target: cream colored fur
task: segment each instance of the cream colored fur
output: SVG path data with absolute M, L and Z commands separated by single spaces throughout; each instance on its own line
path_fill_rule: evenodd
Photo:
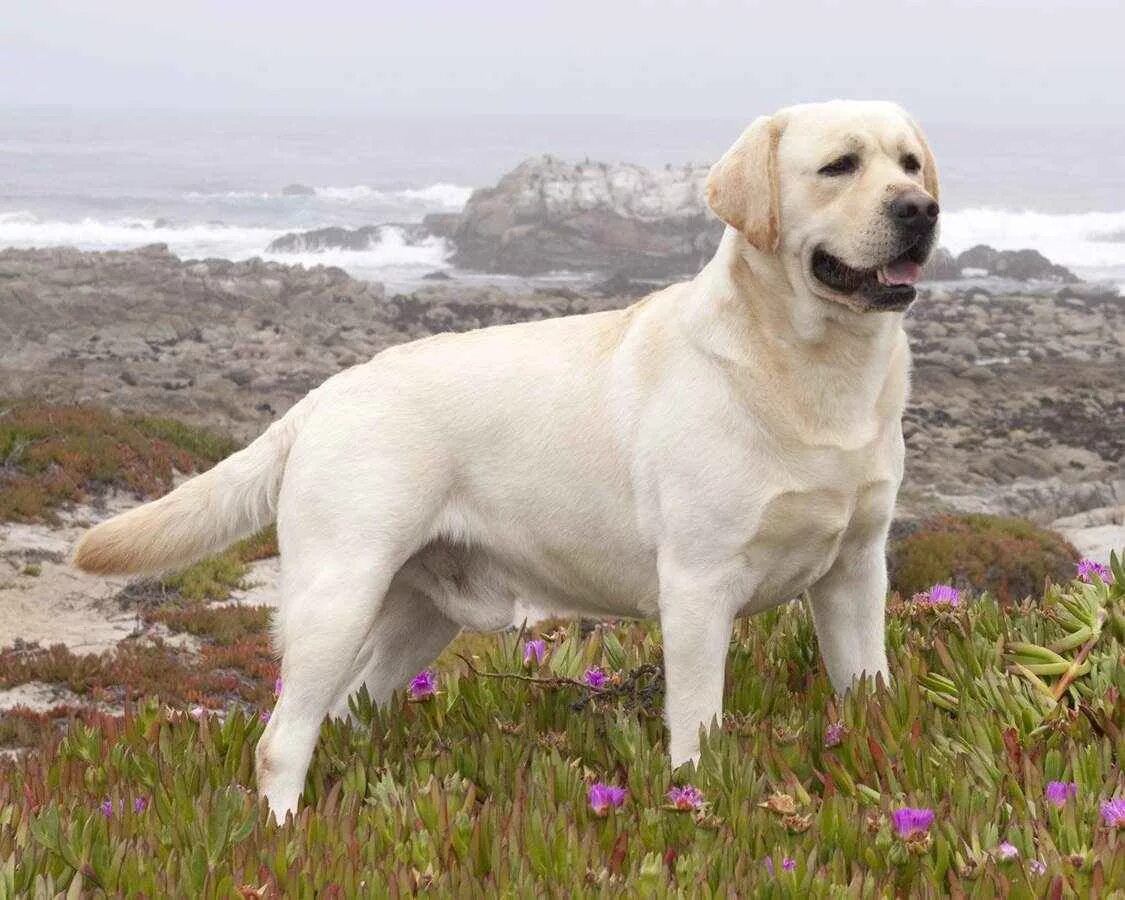
M 888 248 L 885 201 L 899 190 L 937 185 L 928 148 L 912 121 L 891 103 L 836 103 L 791 108 L 756 122 L 714 169 L 708 191 L 713 208 L 730 223 L 714 259 L 693 280 L 661 290 L 628 309 L 435 337 L 391 349 L 326 381 L 246 449 L 159 500 L 92 529 L 78 549 L 77 564 L 100 572 L 152 569 L 186 563 L 278 518 L 284 599 L 276 625 L 285 687 L 258 749 L 259 784 L 278 816 L 295 809 L 321 721 L 329 713 L 345 714 L 347 694 L 363 684 L 383 703 L 462 629 L 503 629 L 525 608 L 568 615 L 658 617 L 663 629 L 671 760 L 675 765 L 697 757 L 699 729 L 721 718 L 725 658 L 733 619 L 809 593 L 824 664 L 840 692 L 859 674 L 887 676 L 884 647 L 885 541 L 903 468 L 901 417 L 908 386 L 909 352 L 899 313 L 862 313 L 809 275 L 810 249 L 820 243 L 853 265 L 881 266 Z M 865 160 L 856 178 L 828 183 L 815 171 L 844 149 L 859 147 Z M 908 176 L 898 163 L 904 147 L 926 159 L 924 171 Z

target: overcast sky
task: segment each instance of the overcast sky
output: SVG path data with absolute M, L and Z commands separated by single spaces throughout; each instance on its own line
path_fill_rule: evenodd
M 105 0 L 64 3 L 56 0 L 0 0 L 0 105 L 62 104 L 83 107 L 227 108 L 363 113 L 630 113 L 646 115 L 750 115 L 796 101 L 841 96 L 894 98 L 920 115 L 943 120 L 1035 122 L 1047 118 L 1088 123 L 1125 116 L 1124 3 L 1057 0 L 901 3 L 855 0 L 843 3 L 598 0 L 431 0 L 346 2 Z

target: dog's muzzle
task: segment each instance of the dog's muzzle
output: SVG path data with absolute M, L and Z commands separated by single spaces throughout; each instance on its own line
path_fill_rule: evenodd
M 840 300 L 857 309 L 868 311 L 902 311 L 916 298 L 915 285 L 922 275 L 922 267 L 929 258 L 937 235 L 938 205 L 929 195 L 912 189 L 887 202 L 886 212 L 893 222 L 898 248 L 894 255 L 879 266 L 861 268 L 850 265 L 821 246 L 814 249 L 810 262 L 811 275 Z

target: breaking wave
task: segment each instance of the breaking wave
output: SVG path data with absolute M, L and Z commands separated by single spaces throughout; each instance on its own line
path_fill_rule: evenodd
M 241 190 L 217 192 L 190 191 L 186 195 L 187 199 L 197 201 L 263 201 L 282 200 L 298 203 L 311 197 L 318 200 L 349 204 L 381 204 L 406 207 L 423 207 L 432 211 L 458 211 L 465 205 L 474 188 L 445 182 L 438 182 L 421 188 L 409 188 L 393 190 L 375 188 L 367 185 L 311 187 L 299 192 L 268 192 Z
M 1030 211 L 1011 211 L 989 208 L 970 208 L 966 210 L 943 212 L 941 243 L 955 254 L 977 244 L 986 244 L 998 249 L 1013 249 L 1034 248 L 1053 261 L 1072 268 L 1091 270 L 1125 268 L 1125 211 L 1059 214 Z
M 302 263 L 308 265 L 335 265 L 354 271 L 413 268 L 427 271 L 445 267 L 451 252 L 449 244 L 442 238 L 431 235 L 415 240 L 409 238 L 402 228 L 391 226 L 383 226 L 378 229 L 377 235 L 366 248 L 357 250 L 333 248 L 311 251 L 264 253 L 263 258 L 289 263 Z
M 309 265 L 338 265 L 350 270 L 373 270 L 385 268 L 412 268 L 431 269 L 444 267 L 452 249 L 443 239 L 433 236 L 410 241 L 403 229 L 390 226 L 380 228 L 377 237 L 366 249 L 268 254 L 265 248 L 283 232 L 272 228 L 232 226 L 209 224 L 179 226 L 154 220 L 128 218 L 105 220 L 88 218 L 73 222 L 41 220 L 27 211 L 0 213 L 0 246 L 21 248 L 67 246 L 83 250 L 123 250 L 155 243 L 166 243 L 172 252 L 184 259 L 213 257 L 237 260 L 258 256 L 288 263 L 303 263 Z

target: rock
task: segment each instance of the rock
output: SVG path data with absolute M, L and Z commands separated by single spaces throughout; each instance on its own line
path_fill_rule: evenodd
M 972 338 L 960 335 L 947 340 L 944 345 L 944 349 L 949 353 L 955 356 L 963 358 L 974 359 L 980 354 L 976 343 Z
M 422 276 L 423 280 L 430 281 L 450 281 L 455 280 L 446 271 L 438 270 L 425 274 L 427 275 Z
M 932 352 L 920 357 L 920 361 L 932 365 L 941 366 L 952 369 L 960 365 L 959 360 L 951 354 L 938 351 L 939 352 Z
M 961 270 L 952 254 L 946 248 L 940 247 L 933 252 L 930 260 L 923 269 L 922 278 L 928 281 L 936 281 L 955 280 L 961 278 Z
M 1053 263 L 1038 251 L 1030 249 L 998 251 L 986 245 L 977 245 L 959 254 L 955 264 L 967 275 L 967 270 L 979 270 L 993 276 L 1013 279 L 1022 281 L 1039 280 L 1067 283 L 1076 283 L 1081 280 L 1065 267 Z
M 227 372 L 225 377 L 237 385 L 241 387 L 249 385 L 253 379 L 253 373 L 246 369 L 234 369 Z
M 455 264 L 468 268 L 528 276 L 555 270 L 621 272 L 632 278 L 671 278 L 694 273 L 713 253 L 724 227 L 704 203 L 704 185 L 708 169 L 703 166 L 670 167 L 655 171 L 628 164 L 571 164 L 547 155 L 527 160 L 500 180 L 496 187 L 473 192 L 454 232 Z
M 612 308 L 653 287 L 615 266 L 598 290 L 543 290 L 431 280 L 410 294 L 387 296 L 382 286 L 351 278 L 335 267 L 288 266 L 273 261 L 181 260 L 158 246 L 139 251 L 88 253 L 63 248 L 0 251 L 0 397 L 33 395 L 52 402 L 108 402 L 132 415 L 170 416 L 220 429 L 244 440 L 255 437 L 282 411 L 344 365 L 368 359 L 386 347 L 431 334 Z M 905 428 L 909 435 L 901 508 L 917 513 L 949 508 L 1030 516 L 1044 522 L 1093 507 L 1125 503 L 1125 431 L 1119 426 L 1125 403 L 1125 303 L 1093 297 L 970 292 L 943 288 L 944 300 L 931 291 L 912 307 L 906 321 L 916 362 Z M 1007 365 L 975 366 L 984 345 Z
M 651 283 L 634 281 L 621 271 L 615 273 L 606 280 L 592 286 L 590 290 L 594 293 L 607 297 L 640 297 L 652 291 L 654 287 Z
M 422 225 L 388 225 L 364 226 L 354 229 L 333 226 L 309 231 L 288 233 L 277 238 L 268 245 L 267 253 L 280 253 L 317 252 L 327 250 L 342 250 L 359 251 L 366 250 L 377 244 L 393 231 L 401 232 L 401 236 L 408 245 L 418 245 L 434 238 Z
M 1078 284 L 1069 284 L 1059 290 L 1055 296 L 1072 308 L 1086 308 L 1090 301 L 1099 302 L 1120 302 L 1121 296 L 1116 286 L 1112 284 L 1100 283 L 1080 283 Z
M 378 228 L 374 226 L 366 226 L 356 229 L 349 229 L 336 226 L 298 233 L 288 233 L 277 238 L 268 245 L 267 252 L 276 253 L 316 252 L 332 249 L 342 249 L 355 251 L 368 249 L 378 234 Z
M 461 215 L 457 213 L 432 213 L 425 216 L 422 221 L 422 228 L 430 234 L 445 238 L 453 238 L 461 222 Z
M 284 196 L 315 196 L 316 192 L 314 188 L 303 184 L 293 183 L 282 188 L 281 193 Z
M 1107 564 L 1111 552 L 1121 552 L 1125 547 L 1125 504 L 1096 508 L 1074 515 L 1057 519 L 1051 523 L 1051 528 L 1062 534 L 1073 544 L 1082 556 Z

